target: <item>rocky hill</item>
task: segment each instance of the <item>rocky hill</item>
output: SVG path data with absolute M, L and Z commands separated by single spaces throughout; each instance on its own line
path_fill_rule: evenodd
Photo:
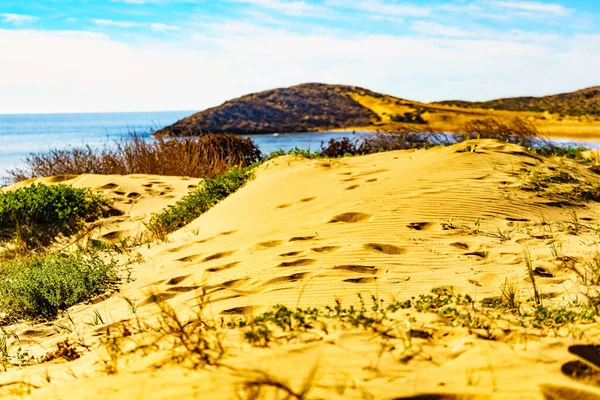
M 519 111 L 548 112 L 554 114 L 575 116 L 590 115 L 600 116 L 600 86 L 597 86 L 573 92 L 541 97 L 525 97 L 507 98 L 482 102 L 471 102 L 456 100 L 439 102 L 435 104 L 450 105 L 462 108 L 477 108 L 501 110 L 514 111 Z
M 448 101 L 433 103 L 423 103 L 374 92 L 360 87 L 314 83 L 308 83 L 286 88 L 280 88 L 246 95 L 226 102 L 219 106 L 196 113 L 156 132 L 155 135 L 174 136 L 197 135 L 204 133 L 223 133 L 248 134 L 325 131 L 345 129 L 369 131 L 394 130 L 400 125 L 411 125 L 417 131 L 426 127 L 445 132 L 460 132 L 465 123 L 472 120 L 488 118 L 492 113 L 494 117 L 509 119 L 517 117 L 528 120 L 545 133 L 562 137 L 569 136 L 600 137 L 600 87 L 594 87 L 570 93 L 544 97 L 523 97 L 482 102 Z
M 264 133 L 317 131 L 357 126 L 367 126 L 379 119 L 374 112 L 358 103 L 350 97 L 350 93 L 360 93 L 380 96 L 375 93 L 358 87 L 309 83 L 296 86 L 271 90 L 247 95 L 228 101 L 220 106 L 208 109 L 195 114 L 157 132 L 156 135 L 179 135 L 208 133 Z

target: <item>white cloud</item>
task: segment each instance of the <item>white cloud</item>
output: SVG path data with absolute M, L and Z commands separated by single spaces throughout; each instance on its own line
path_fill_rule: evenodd
M 171 25 L 169 25 L 161 23 L 152 23 L 151 22 L 150 27 L 153 31 L 160 32 L 175 31 L 180 29 L 179 27 Z
M 379 0 L 327 0 L 327 5 L 343 8 L 352 9 L 365 12 L 387 16 L 406 17 L 422 17 L 430 15 L 431 11 L 430 7 L 417 6 L 419 5 L 393 3 Z
M 160 1 L 156 0 L 111 0 L 111 2 L 118 2 L 128 4 L 138 5 L 142 5 L 152 3 L 157 3 Z
M 127 21 L 119 21 L 100 19 L 94 19 L 91 21 L 97 25 L 104 26 L 112 26 L 124 28 L 131 28 L 142 27 L 147 26 L 144 24 L 135 22 Z
M 473 37 L 478 35 L 474 33 L 457 27 L 449 26 L 442 25 L 434 22 L 426 21 L 416 21 L 411 24 L 413 31 L 435 36 L 454 37 L 456 38 Z
M 33 16 L 20 14 L 6 13 L 1 13 L 0 15 L 3 19 L 2 22 L 8 24 L 18 25 L 22 25 L 32 23 L 38 20 L 40 18 Z
M 546 3 L 531 1 L 493 1 L 492 4 L 502 7 L 515 10 L 529 12 L 548 14 L 552 14 L 558 16 L 567 16 L 571 14 L 571 10 L 559 4 L 555 3 Z
M 324 16 L 323 13 L 327 11 L 325 8 L 305 2 L 301 0 L 229 0 L 234 2 L 255 5 L 280 12 L 287 15 L 302 16 Z
M 591 35 L 549 42 L 535 38 L 514 41 L 507 37 L 491 39 L 416 37 L 384 35 L 361 35 L 341 37 L 329 33 L 304 35 L 261 27 L 249 28 L 244 32 L 210 27 L 197 34 L 198 41 L 183 43 L 151 41 L 126 44 L 100 34 L 88 33 L 0 29 L 0 66 L 0 109 L 4 112 L 55 112 L 202 109 L 217 105 L 228 99 L 251 92 L 308 82 L 342 83 L 356 85 L 410 99 L 429 101 L 452 98 L 479 99 L 569 91 L 596 83 L 600 60 L 597 49 L 598 37 Z

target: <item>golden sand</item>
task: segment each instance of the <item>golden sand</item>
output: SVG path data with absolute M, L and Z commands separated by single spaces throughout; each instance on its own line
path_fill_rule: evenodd
M 537 277 L 537 283 L 549 303 L 565 304 L 580 294 L 582 285 L 565 260 L 550 251 L 559 245 L 563 254 L 581 262 L 595 255 L 600 238 L 591 229 L 573 230 L 556 228 L 568 225 L 574 209 L 581 224 L 597 225 L 599 206 L 593 202 L 579 208 L 559 207 L 545 196 L 520 189 L 535 169 L 571 168 L 592 181 L 594 173 L 568 160 L 537 158 L 517 146 L 482 139 L 449 147 L 414 151 L 397 151 L 353 158 L 309 160 L 285 155 L 261 166 L 252 181 L 186 227 L 170 235 L 168 241 L 135 248 L 142 261 L 131 263 L 133 282 L 125 283 L 117 294 L 68 309 L 70 318 L 39 324 L 23 324 L 12 327 L 21 348 L 41 357 L 66 339 L 83 342 L 91 349 L 74 361 L 60 359 L 34 366 L 13 366 L 0 375 L 0 394 L 5 398 L 68 399 L 165 399 L 188 398 L 217 399 L 252 398 L 240 388 L 253 376 L 267 374 L 287 383 L 298 392 L 315 366 L 314 386 L 307 398 L 336 399 L 390 399 L 419 394 L 458 394 L 431 398 L 447 399 L 462 398 L 487 399 L 600 398 L 600 391 L 564 376 L 560 368 L 575 357 L 566 350 L 573 343 L 589 343 L 600 332 L 596 323 L 552 331 L 547 329 L 511 330 L 499 322 L 489 338 L 484 331 L 448 326 L 440 315 L 397 312 L 398 326 L 428 334 L 414 337 L 409 349 L 394 338 L 387 342 L 372 332 L 332 325 L 319 337 L 274 342 L 267 348 L 251 347 L 236 331 L 224 329 L 227 352 L 220 366 L 195 369 L 173 360 L 169 351 L 144 346 L 144 335 L 125 335 L 123 325 L 156 320 L 161 302 L 188 316 L 194 313 L 204 290 L 209 302 L 207 312 L 214 321 L 256 315 L 279 303 L 292 308 L 358 304 L 357 293 L 389 302 L 429 293 L 433 287 L 452 287 L 456 293 L 468 294 L 477 301 L 502 294 L 500 288 L 506 281 L 514 282 L 523 301 L 533 295 L 523 258 L 525 247 L 537 268 L 548 273 Z M 84 175 L 63 181 L 78 187 L 90 187 L 116 199 L 123 214 L 105 222 L 99 237 L 116 241 L 140 231 L 150 212 L 156 212 L 182 197 L 196 181 L 178 177 Z M 142 349 L 119 357 L 115 373 L 108 375 L 106 365 L 112 354 L 100 342 L 119 331 L 121 347 Z M 558 397 L 544 397 L 544 393 L 564 393 Z M 130 303 L 139 305 L 133 313 Z

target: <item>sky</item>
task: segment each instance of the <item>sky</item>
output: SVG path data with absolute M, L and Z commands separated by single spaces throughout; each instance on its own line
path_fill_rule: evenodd
M 0 0 L 0 114 L 15 113 L 201 110 L 248 93 L 310 82 L 354 85 L 412 100 L 433 101 L 454 99 L 480 100 L 527 95 L 544 95 L 571 91 L 600 84 L 600 0 L 547 1 L 493 0 L 106 0 Z

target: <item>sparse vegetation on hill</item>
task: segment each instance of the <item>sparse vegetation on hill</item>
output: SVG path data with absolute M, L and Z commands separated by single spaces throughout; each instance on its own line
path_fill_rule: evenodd
M 251 94 L 228 101 L 221 105 L 194 114 L 156 132 L 156 136 L 184 136 L 226 132 L 243 134 L 325 131 L 336 129 L 348 129 L 370 131 L 395 129 L 399 125 L 408 124 L 419 133 L 422 125 L 429 125 L 439 131 L 460 133 L 464 124 L 473 120 L 489 118 L 491 109 L 500 110 L 493 112 L 494 116 L 505 119 L 521 118 L 550 133 L 562 134 L 587 133 L 600 134 L 600 86 L 575 92 L 540 98 L 533 97 L 495 100 L 490 102 L 475 102 L 453 101 L 433 103 L 423 103 L 374 92 L 359 87 L 310 83 Z M 557 118 L 548 113 L 561 114 Z
M 462 108 L 477 108 L 501 110 L 516 111 L 546 112 L 564 115 L 579 116 L 588 115 L 600 116 L 600 86 L 597 86 L 573 92 L 541 97 L 523 97 L 507 98 L 482 102 L 454 101 L 443 101 L 436 104 L 456 106 Z
M 156 135 L 171 135 L 175 136 L 196 135 L 207 133 L 229 133 L 240 134 L 317 131 L 356 126 L 365 126 L 377 121 L 378 117 L 374 112 L 356 102 L 348 95 L 358 92 L 377 96 L 377 94 L 361 88 L 348 86 L 311 83 L 283 89 L 276 89 L 247 95 L 227 102 L 220 106 L 208 109 L 181 120 L 170 126 L 156 132 Z

